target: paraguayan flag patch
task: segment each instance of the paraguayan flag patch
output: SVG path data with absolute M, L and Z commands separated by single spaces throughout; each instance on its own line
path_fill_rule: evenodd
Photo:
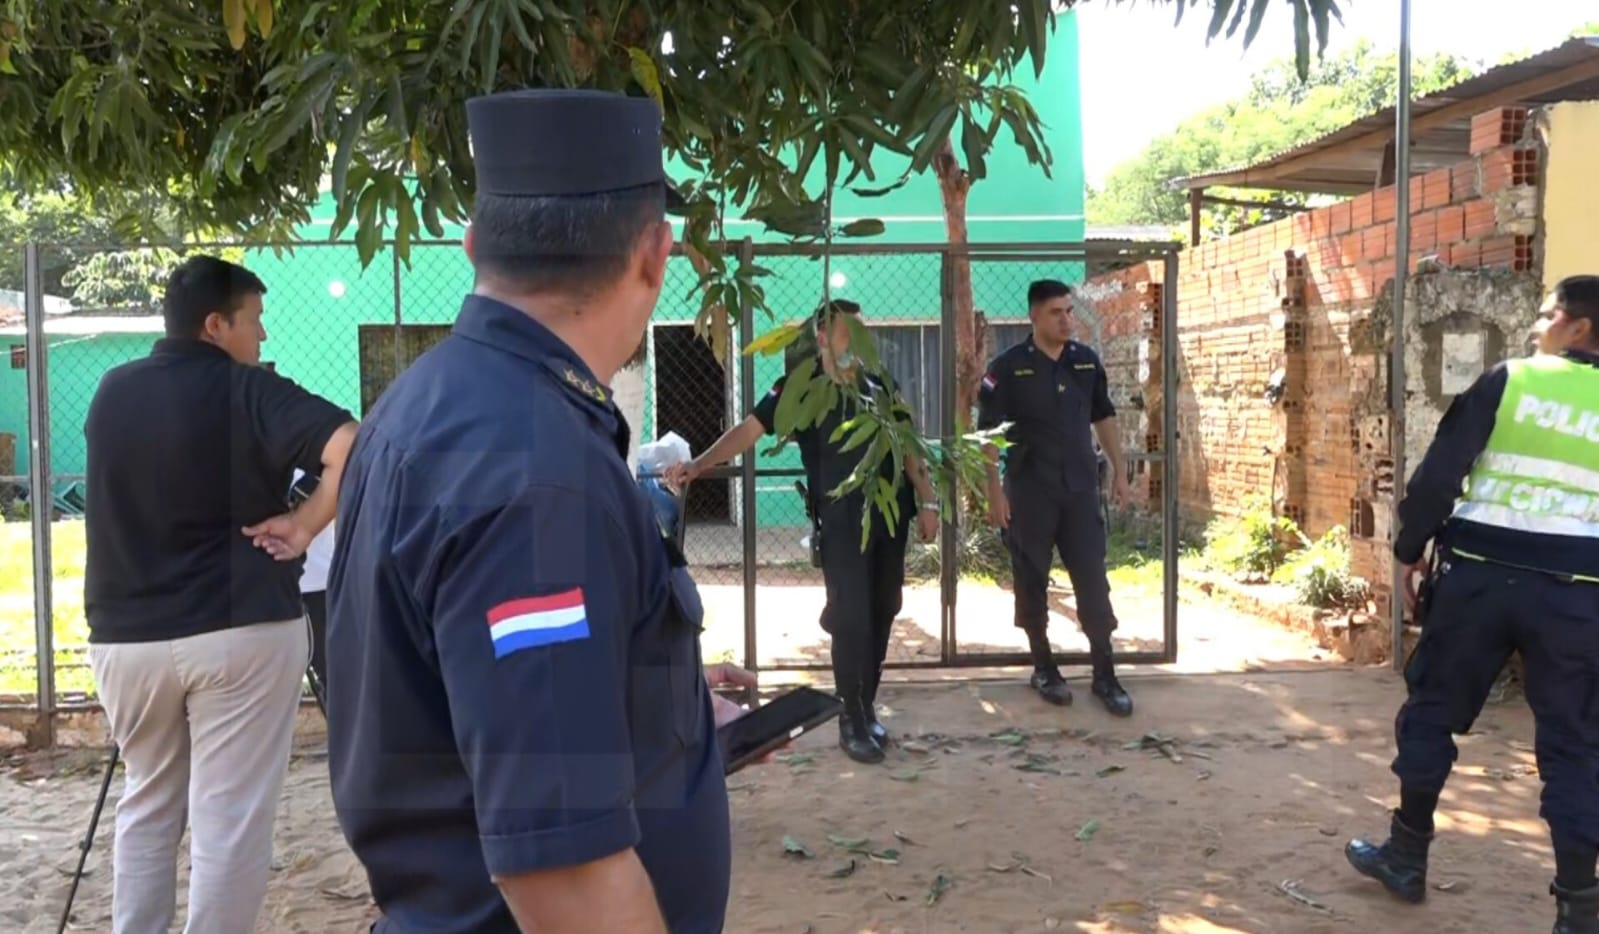
M 525 649 L 588 638 L 590 634 L 582 588 L 574 588 L 560 593 L 509 600 L 488 609 L 487 619 L 496 660 Z

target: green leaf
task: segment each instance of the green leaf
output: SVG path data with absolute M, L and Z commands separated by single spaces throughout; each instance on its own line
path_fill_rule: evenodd
M 926 132 L 914 151 L 911 170 L 918 173 L 926 171 L 937 151 L 947 138 L 956 118 L 959 114 L 959 108 L 952 103 L 942 109 L 929 125 Z
M 643 49 L 630 46 L 627 50 L 632 76 L 642 89 L 664 110 L 665 105 L 659 75 L 655 64 L 649 53 Z
M 245 0 L 222 0 L 224 25 L 232 48 L 236 51 L 243 48 L 246 37 L 246 13 Z
M 1041 78 L 1045 63 L 1045 51 L 1049 28 L 1048 21 L 1051 17 L 1050 0 L 1026 0 L 1022 4 L 1022 14 L 1021 19 L 1025 36 L 1028 44 L 1030 57 L 1034 67 L 1034 78 Z
M 966 168 L 973 179 L 981 179 L 986 177 L 986 162 L 985 155 L 991 140 L 985 139 L 968 112 L 961 115 L 961 140 L 963 153 L 967 164 Z
M 1215 4 L 1212 18 L 1207 28 L 1207 42 L 1216 39 L 1225 27 L 1227 17 L 1234 3 L 1240 4 L 1250 2 L 1250 0 L 1215 0 Z
M 1091 819 L 1080 828 L 1075 835 L 1077 840 L 1081 842 L 1087 842 L 1091 840 L 1099 828 L 1099 822 L 1095 819 Z
M 807 325 L 803 322 L 782 325 L 756 337 L 744 349 L 744 354 L 752 355 L 757 353 L 768 356 L 781 352 L 796 340 Z
M 910 172 L 905 172 L 896 181 L 886 186 L 875 188 L 850 188 L 851 193 L 859 197 L 871 198 L 883 196 L 901 188 L 909 181 L 912 176 Z
M 812 854 L 808 849 L 793 836 L 785 834 L 782 839 L 782 844 L 784 855 L 806 859 L 811 858 Z
M 797 417 L 813 388 L 812 376 L 815 371 L 817 360 L 813 357 L 807 357 L 799 362 L 787 375 L 774 416 L 778 435 L 788 435 L 799 425 Z
M 1295 64 L 1298 74 L 1302 77 L 1309 75 L 1310 63 L 1310 48 L 1308 0 L 1292 0 L 1294 12 L 1295 48 Z
M 863 218 L 851 222 L 840 227 L 839 232 L 842 236 L 855 238 L 877 236 L 883 234 L 886 230 L 886 225 L 882 220 L 874 218 Z
M 872 420 L 867 420 L 855 428 L 854 433 L 845 444 L 839 448 L 841 453 L 851 451 L 872 438 L 877 431 L 878 423 Z M 835 431 L 833 440 L 836 440 L 837 434 L 845 429 L 842 423 Z
M 848 185 L 858 173 L 864 173 L 869 180 L 875 180 L 875 175 L 870 165 L 871 161 L 869 153 L 864 149 L 858 139 L 844 128 L 838 128 L 835 133 L 834 138 L 842 149 L 847 153 L 854 167 L 849 177 L 844 180 L 843 184 Z
M 1243 44 L 1246 49 L 1254 42 L 1263 21 L 1268 5 L 1263 2 L 1258 2 L 1253 5 L 1243 39 Z M 1242 3 L 1240 9 L 1242 10 Z

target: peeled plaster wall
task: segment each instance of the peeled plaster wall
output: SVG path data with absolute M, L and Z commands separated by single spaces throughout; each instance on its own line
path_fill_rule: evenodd
M 1529 336 L 1542 299 L 1538 274 L 1504 269 L 1447 269 L 1428 264 L 1408 282 L 1404 315 L 1405 381 L 1405 462 L 1407 479 L 1424 456 L 1448 405 L 1486 369 L 1510 357 L 1524 356 L 1530 351 Z M 1389 379 L 1387 361 L 1394 290 L 1390 280 L 1377 301 L 1372 315 L 1351 331 L 1351 349 L 1368 378 L 1357 382 L 1355 406 L 1359 433 L 1356 545 L 1354 572 L 1368 580 L 1380 595 L 1388 593 L 1395 467 L 1388 451 Z

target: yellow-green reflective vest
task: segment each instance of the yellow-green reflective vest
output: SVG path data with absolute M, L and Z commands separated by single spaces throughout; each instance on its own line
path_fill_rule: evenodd
M 1468 476 L 1466 490 L 1453 514 L 1458 519 L 1524 532 L 1599 539 L 1599 368 L 1563 357 L 1540 355 L 1507 362 L 1507 382 L 1486 447 Z

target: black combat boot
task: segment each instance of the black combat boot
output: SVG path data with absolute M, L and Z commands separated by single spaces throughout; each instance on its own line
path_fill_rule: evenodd
M 1133 702 L 1130 696 L 1120 684 L 1111 662 L 1107 659 L 1094 662 L 1094 672 L 1091 690 L 1094 696 L 1099 699 L 1106 709 L 1114 715 L 1121 717 L 1130 716 L 1133 712 Z
M 1053 664 L 1036 667 L 1030 679 L 1030 685 L 1045 701 L 1058 706 L 1069 706 L 1073 700 L 1073 695 L 1063 676 Z
M 846 707 L 839 718 L 840 734 L 839 745 L 852 760 L 867 764 L 881 763 L 885 758 L 883 748 L 871 735 L 871 719 L 870 706 L 860 693 L 842 696 Z
M 880 666 L 869 677 L 867 695 L 866 709 L 868 720 L 868 732 L 878 745 L 886 749 L 891 742 L 887 731 L 883 724 L 878 719 L 875 702 L 882 676 L 882 667 Z
M 1419 903 L 1425 900 L 1428 850 L 1433 835 L 1419 833 L 1406 826 L 1395 811 L 1392 819 L 1389 839 L 1379 846 L 1359 839 L 1350 841 L 1346 846 L 1345 852 L 1349 863 L 1361 873 L 1382 883 L 1391 893 L 1408 902 Z
M 1556 885 L 1551 885 L 1551 893 L 1557 898 L 1557 920 L 1551 934 L 1599 934 L 1599 885 L 1576 891 L 1568 891 Z
M 1028 637 L 1030 653 L 1034 663 L 1034 671 L 1030 680 L 1031 687 L 1046 701 L 1057 706 L 1067 706 L 1072 703 L 1073 695 L 1055 663 L 1052 647 L 1047 639 L 1046 624 L 1029 627 L 1019 625 Z

